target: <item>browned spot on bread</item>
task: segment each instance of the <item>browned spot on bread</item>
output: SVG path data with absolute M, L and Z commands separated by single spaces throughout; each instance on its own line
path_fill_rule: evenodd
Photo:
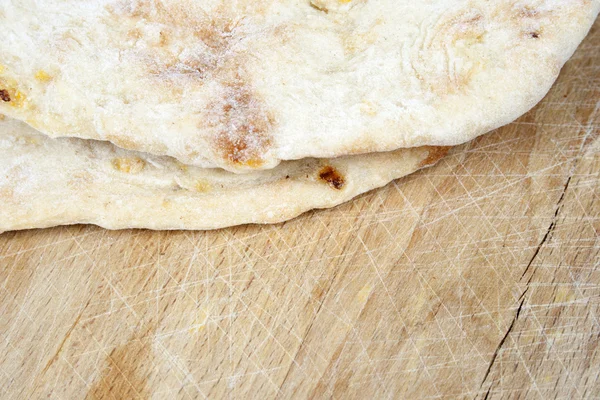
M 535 32 L 530 32 L 529 34 L 531 38 L 538 39 L 540 37 L 539 33 L 534 31 Z
M 426 146 L 429 153 L 426 159 L 425 159 L 419 164 L 419 168 L 421 168 L 434 165 L 436 163 L 448 153 L 452 146 Z
M 499 22 L 507 25 L 516 31 L 520 31 L 525 36 L 534 37 L 529 33 L 536 33 L 540 36 L 540 30 L 543 29 L 543 21 L 553 17 L 553 14 L 557 12 L 560 7 L 549 7 L 537 8 L 530 6 L 518 6 L 514 5 L 509 7 L 499 6 L 494 14 L 493 18 Z
M 115 31 L 119 31 L 124 43 L 123 48 L 139 61 L 141 75 L 159 78 L 157 83 L 165 85 L 169 90 L 160 91 L 168 98 L 171 90 L 183 83 L 189 91 L 189 80 L 193 78 L 195 86 L 201 86 L 205 80 L 210 80 L 219 75 L 219 70 L 231 68 L 240 62 L 240 54 L 246 55 L 246 42 L 252 41 L 255 36 L 262 37 L 273 33 L 262 30 L 257 34 L 257 28 L 265 26 L 262 22 L 270 7 L 277 2 L 273 0 L 266 0 L 251 2 L 191 2 L 187 0 L 116 0 L 106 7 L 108 16 L 107 21 Z M 144 43 L 137 50 L 131 50 L 132 40 L 137 43 Z M 184 52 L 179 46 L 167 46 L 173 43 L 183 45 Z
M 322 12 L 326 13 L 332 12 L 336 12 L 342 9 L 346 5 L 352 2 L 354 0 L 310 0 L 309 5 L 313 8 Z M 361 0 L 357 1 L 355 0 L 354 3 L 364 3 L 368 0 Z
M 0 99 L 5 102 L 10 102 L 11 100 L 11 99 L 10 95 L 8 91 L 4 89 L 0 90 Z
M 239 24 L 239 20 L 233 20 L 229 18 L 223 18 L 219 19 L 213 19 L 208 23 L 203 25 L 194 32 L 200 38 L 204 44 L 213 49 L 221 51 L 230 47 L 234 31 Z
M 530 6 L 525 6 L 516 10 L 517 14 L 518 17 L 523 18 L 532 18 L 536 17 L 539 13 L 538 10 L 535 9 Z
M 245 35 L 236 30 L 240 21 L 227 18 L 207 19 L 207 20 L 197 25 L 195 29 L 188 32 L 188 38 L 192 38 L 197 47 L 184 56 L 165 55 L 157 62 L 149 66 L 151 74 L 170 81 L 176 78 L 186 77 L 195 79 L 201 85 L 205 78 L 218 74 L 219 70 L 230 68 L 237 63 L 238 54 L 233 47 Z M 169 39 L 166 33 L 161 32 L 161 43 L 167 43 Z
M 127 37 L 131 39 L 140 39 L 142 36 L 142 34 L 138 28 L 136 28 L 129 30 L 127 33 Z
M 107 140 L 121 148 L 134 150 L 139 148 L 139 144 L 132 140 L 128 138 L 115 135 L 110 135 L 110 134 L 106 136 Z
M 49 82 L 53 79 L 51 75 L 47 72 L 43 70 L 38 70 L 40 71 L 37 71 L 34 77 L 37 80 L 40 82 L 45 82 L 43 83 Z
M 142 49 L 136 52 L 141 64 L 146 66 L 150 75 L 165 80 L 170 84 L 172 80 L 190 77 L 204 79 L 206 74 L 217 67 L 220 59 L 227 51 L 235 24 L 232 19 L 227 17 L 223 10 L 204 10 L 205 6 L 199 3 L 174 0 L 166 2 L 153 0 L 119 0 L 107 7 L 107 11 L 113 16 L 110 21 L 121 21 L 114 28 L 122 31 L 123 43 L 132 40 L 146 44 Z M 186 50 L 183 55 L 180 50 L 169 49 L 168 43 L 181 43 L 186 45 Z M 146 29 L 150 24 L 159 25 L 160 29 Z
M 209 181 L 203 180 L 198 180 L 195 185 L 194 188 L 197 192 L 204 193 L 211 191 L 212 187 L 212 186 Z
M 246 62 L 243 43 L 247 35 L 239 19 L 229 18 L 221 16 L 217 18 L 205 18 L 201 23 L 195 24 L 184 32 L 173 28 L 169 34 L 162 31 L 161 42 L 176 41 L 189 42 L 194 43 L 182 54 L 172 54 L 166 49 L 154 51 L 149 57 L 142 57 L 145 61 L 150 76 L 156 79 L 156 82 L 165 88 L 158 94 L 166 99 L 180 96 L 183 90 L 198 89 L 207 82 L 227 80 L 232 71 L 238 70 Z
M 131 174 L 136 174 L 142 171 L 146 167 L 146 162 L 142 159 L 138 157 L 120 157 L 112 160 L 112 165 L 114 169 L 120 172 Z
M 151 22 L 156 22 L 161 24 L 178 26 L 182 29 L 192 28 L 200 25 L 205 22 L 206 14 L 215 15 L 234 14 L 246 17 L 252 17 L 262 15 L 266 13 L 271 4 L 276 3 L 274 0 L 248 1 L 233 3 L 235 2 L 225 2 L 215 6 L 214 1 L 211 8 L 210 2 L 191 2 L 188 0 L 171 0 L 167 1 L 155 0 L 118 0 L 106 8 L 108 12 L 115 15 L 119 18 L 125 17 L 135 19 L 142 19 Z
M 234 64 L 237 57 L 236 51 L 232 51 L 232 47 L 243 34 L 239 34 L 235 31 L 240 21 L 236 21 L 226 18 L 222 18 L 217 20 L 212 20 L 204 24 L 193 33 L 205 46 L 204 50 L 187 59 L 182 61 L 186 66 L 199 73 L 202 78 L 211 73 L 219 69 L 229 67 Z
M 320 179 L 328 183 L 331 187 L 335 189 L 340 190 L 344 187 L 345 183 L 345 179 L 333 166 L 327 165 L 320 169 L 318 175 Z
M 0 78 L 0 101 L 7 103 L 14 107 L 19 108 L 32 107 L 28 104 L 26 95 L 22 92 L 20 86 L 17 81 L 13 79 L 5 78 Z
M 323 12 L 327 14 L 329 11 L 327 7 L 323 4 L 316 0 L 312 0 L 310 3 L 310 6 L 315 9 L 319 11 Z
M 208 109 L 207 121 L 210 126 L 216 129 L 215 147 L 217 152 L 228 162 L 235 165 L 246 166 L 253 168 L 261 166 L 264 162 L 263 157 L 272 143 L 271 131 L 274 124 L 274 119 L 266 109 L 262 101 L 253 91 L 250 85 L 243 80 L 237 73 L 232 80 L 225 82 L 222 96 L 219 100 L 212 103 Z
M 451 45 L 460 40 L 480 40 L 485 33 L 485 20 L 483 14 L 478 10 L 472 9 L 449 17 L 443 20 L 435 27 L 434 36 L 428 47 L 433 48 L 440 48 L 449 44 Z

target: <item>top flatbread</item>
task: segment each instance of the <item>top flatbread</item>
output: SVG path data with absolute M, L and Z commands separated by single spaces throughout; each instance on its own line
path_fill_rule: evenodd
M 429 0 L 241 0 L 237 1 L 149 0 L 1 0 L 0 5 L 0 112 L 27 122 L 50 136 L 71 136 L 107 140 L 125 148 L 174 157 L 185 163 L 208 167 L 218 166 L 234 171 L 272 168 L 281 160 L 371 152 L 425 145 L 454 145 L 511 121 L 537 103 L 547 92 L 562 67 L 588 31 L 600 8 L 600 0 Z

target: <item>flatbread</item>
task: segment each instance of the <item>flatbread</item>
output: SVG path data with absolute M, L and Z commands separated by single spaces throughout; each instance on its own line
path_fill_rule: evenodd
M 3 0 L 0 4 L 0 112 L 25 121 L 50 136 L 71 136 L 111 141 L 120 147 L 175 157 L 183 163 L 239 171 L 273 168 L 281 160 L 347 155 L 426 145 L 455 145 L 510 122 L 531 108 L 546 94 L 561 69 L 590 28 L 599 11 L 600 0 L 237 0 L 93 0 Z
M 212 229 L 247 223 L 272 223 L 290 219 L 310 209 L 333 207 L 355 196 L 434 163 L 444 155 L 448 148 L 416 148 L 366 155 L 349 156 L 337 159 L 308 159 L 284 162 L 274 169 L 239 175 L 219 169 L 206 169 L 184 165 L 169 157 L 154 156 L 121 149 L 106 142 L 68 138 L 52 139 L 15 120 L 6 119 L 0 122 L 0 231 L 47 227 L 66 224 L 89 223 L 111 229 L 132 228 L 171 229 Z

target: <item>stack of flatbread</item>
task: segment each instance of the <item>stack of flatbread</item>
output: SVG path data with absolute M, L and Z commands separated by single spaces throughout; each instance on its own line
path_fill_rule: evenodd
M 90 222 L 107 228 L 210 229 L 245 223 L 266 223 L 287 220 L 309 209 L 330 207 L 436 162 L 450 148 L 514 120 L 541 100 L 592 25 L 600 9 L 600 0 L 148 0 L 0 0 L 0 217 L 0 231 Z

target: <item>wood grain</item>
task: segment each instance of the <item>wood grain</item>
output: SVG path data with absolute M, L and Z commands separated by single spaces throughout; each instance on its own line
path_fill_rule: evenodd
M 452 150 L 437 166 L 400 180 L 335 209 L 312 212 L 288 223 L 271 226 L 247 226 L 211 232 L 108 231 L 88 225 L 0 234 L 0 397 L 10 399 L 51 398 L 356 398 L 600 398 L 600 176 L 600 26 L 598 22 L 543 103 L 511 125 Z

